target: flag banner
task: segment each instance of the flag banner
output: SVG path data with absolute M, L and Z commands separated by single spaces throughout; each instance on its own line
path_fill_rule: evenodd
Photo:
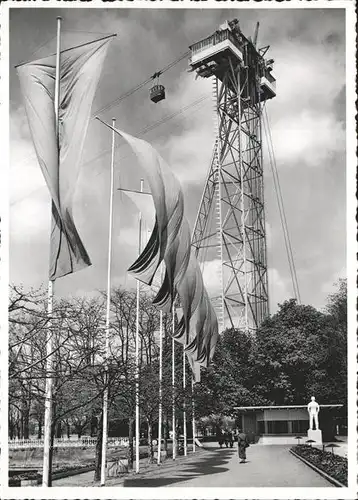
M 107 125 L 125 139 L 134 151 L 147 178 L 153 199 L 156 215 L 154 228 L 148 243 L 138 258 L 129 270 L 137 279 L 151 286 L 155 274 L 161 262 L 165 262 L 165 275 L 160 289 L 153 302 L 159 309 L 165 312 L 171 312 L 176 293 L 179 297 L 179 303 L 183 310 L 183 315 L 178 324 L 173 335 L 176 341 L 188 347 L 188 355 L 192 356 L 194 361 L 207 366 L 210 361 L 211 346 L 215 343 L 211 338 L 217 331 L 217 319 L 204 285 L 201 271 L 195 255 L 191 250 L 191 238 L 189 226 L 184 213 L 183 193 L 179 182 L 156 150 L 148 143 Z
M 180 283 L 187 271 L 189 261 L 191 253 L 190 234 L 189 224 L 184 216 L 179 232 L 177 236 L 165 253 L 164 258 L 166 269 L 164 280 L 162 286 L 159 291 L 153 302 L 160 309 L 166 312 L 170 312 L 175 295 L 175 290 Z
M 139 257 L 128 270 L 139 280 L 149 285 L 151 284 L 156 271 L 166 254 L 170 254 L 170 252 L 175 250 L 177 244 L 175 240 L 181 229 L 184 211 L 183 194 L 179 182 L 173 174 L 162 158 L 152 146 L 144 140 L 136 138 L 122 131 L 115 129 L 119 135 L 121 135 L 130 146 L 135 153 L 146 176 L 154 202 L 156 217 L 155 225 L 148 243 Z M 170 286 L 173 283 L 166 283 Z M 174 245 L 173 250 L 170 249 Z
M 17 68 L 31 135 L 39 163 L 52 198 L 52 223 L 50 253 L 50 281 L 92 265 L 75 226 L 73 216 L 73 200 L 79 174 L 80 162 L 91 112 L 91 108 L 109 43 L 112 36 L 71 48 L 60 53 L 59 137 L 56 133 L 56 121 L 54 104 L 55 92 L 56 54 L 21 65 Z
M 190 367 L 192 371 L 192 376 L 194 384 L 195 383 L 200 383 L 201 379 L 201 377 L 200 370 L 201 366 L 199 363 L 195 362 L 193 358 L 190 354 L 186 352 L 186 356 L 188 360 Z
M 175 294 L 176 285 L 182 278 L 188 265 L 190 254 L 190 231 L 188 223 L 184 215 L 184 208 L 183 193 L 179 182 L 158 152 L 146 141 L 134 137 L 120 130 L 115 129 L 128 143 L 136 155 L 147 179 L 153 199 L 156 215 L 154 229 L 146 246 L 141 254 L 128 271 L 137 279 L 151 286 L 155 273 L 163 259 L 165 263 L 165 275 L 160 289 L 153 303 L 164 312 L 170 312 Z
M 186 274 L 178 287 L 178 295 L 183 303 L 183 313 L 175 329 L 173 336 L 177 342 L 184 345 L 187 354 L 196 365 L 209 366 L 214 354 L 218 336 L 218 323 L 216 314 L 203 283 L 202 277 L 199 266 L 194 256 L 192 257 L 187 270 Z
M 189 335 L 189 343 L 186 348 L 186 352 L 191 355 L 196 362 L 208 367 L 213 357 L 218 336 L 218 324 L 216 314 L 206 291 L 204 288 L 201 302 L 198 308 L 200 312 L 200 316 L 193 322 L 196 327 L 196 331 L 194 333 L 191 328 Z
M 130 199 L 140 213 L 142 221 L 149 228 L 153 228 L 155 221 L 155 210 L 153 200 L 151 193 L 147 193 L 143 192 L 124 189 L 119 189 L 126 197 Z M 158 293 L 162 285 L 165 268 L 163 262 L 161 267 L 159 266 L 153 278 L 150 288 L 156 293 Z M 146 245 L 147 241 L 145 238 L 143 241 L 143 231 L 142 234 L 142 244 Z
M 199 307 L 203 299 L 204 288 L 201 270 L 193 253 L 191 253 L 189 263 L 185 274 L 182 280 L 178 285 L 177 289 L 183 311 L 183 315 L 174 333 L 174 337 L 186 345 L 190 342 L 190 332 L 192 332 L 194 323 L 196 332 L 201 329 L 202 325 L 197 323 L 203 310 L 204 309 Z
M 123 193 L 126 197 L 130 199 L 140 213 L 142 217 L 145 221 L 148 227 L 149 228 L 153 228 L 155 223 L 155 212 L 153 200 L 151 193 L 147 193 L 138 191 L 133 191 L 125 189 L 120 189 L 121 193 Z

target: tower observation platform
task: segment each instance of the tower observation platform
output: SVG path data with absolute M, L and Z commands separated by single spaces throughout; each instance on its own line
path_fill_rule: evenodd
M 273 73 L 273 59 L 266 58 L 269 46 L 257 49 L 258 23 L 253 40 L 242 33 L 237 19 L 224 23 L 211 35 L 191 45 L 190 70 L 203 78 L 212 78 L 215 113 L 216 139 L 212 158 L 193 233 L 193 246 L 200 262 L 220 261 L 220 291 L 213 301 L 217 311 L 221 327 L 233 327 L 248 331 L 255 331 L 269 312 L 263 178 L 262 143 L 262 110 L 266 102 L 276 96 L 276 80 Z
M 260 82 L 258 87 L 260 94 L 255 96 L 257 102 L 259 100 L 262 102 L 276 96 L 276 79 L 272 73 L 273 69 L 273 60 L 264 58 L 267 47 L 257 50 L 252 41 L 244 36 L 241 31 L 238 23 L 226 21 L 214 34 L 190 46 L 191 54 L 191 58 L 190 65 L 191 69 L 196 71 L 198 75 L 205 78 L 214 76 L 222 82 L 231 64 L 235 68 L 243 71 L 248 70 L 252 73 L 255 69 L 255 77 L 258 77 Z M 250 89 L 253 95 L 255 95 L 256 81 L 254 87 Z

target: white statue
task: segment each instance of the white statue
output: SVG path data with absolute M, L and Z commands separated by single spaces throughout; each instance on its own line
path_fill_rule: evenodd
M 309 415 L 310 426 L 310 430 L 313 430 L 313 420 L 315 423 L 315 429 L 319 431 L 318 414 L 320 409 L 319 404 L 315 401 L 315 397 L 311 396 L 311 401 L 307 406 L 308 411 Z

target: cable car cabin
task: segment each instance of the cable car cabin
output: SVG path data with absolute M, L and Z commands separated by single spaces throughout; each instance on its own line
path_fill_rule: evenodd
M 150 98 L 152 102 L 156 103 L 164 99 L 165 99 L 165 87 L 162 85 L 154 85 L 150 90 Z

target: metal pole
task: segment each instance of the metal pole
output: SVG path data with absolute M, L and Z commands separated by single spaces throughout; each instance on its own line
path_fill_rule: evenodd
M 50 475 L 50 453 L 51 441 L 52 419 L 52 394 L 53 382 L 52 349 L 53 351 L 52 342 L 52 333 L 51 329 L 52 323 L 51 317 L 53 309 L 53 281 L 49 281 L 48 286 L 48 308 L 47 306 L 48 323 L 46 333 L 46 369 L 45 392 L 45 402 L 44 425 L 44 440 L 43 463 L 43 474 L 42 487 L 47 487 L 51 484 Z
M 159 411 L 158 434 L 158 451 L 157 462 L 159 466 L 161 459 L 161 453 L 162 431 L 162 351 L 163 345 L 162 347 L 163 329 L 163 312 L 164 311 L 160 310 L 160 328 L 159 351 Z
M 43 475 L 42 486 L 47 487 L 51 485 L 50 471 L 51 443 L 52 419 L 53 366 L 53 358 L 52 333 L 51 329 L 52 323 L 51 319 L 53 308 L 54 280 L 48 282 L 48 303 L 47 312 L 49 320 L 47 325 L 46 344 L 46 369 L 45 392 L 44 432 L 43 468 Z M 59 156 L 59 113 L 60 91 L 60 63 L 61 41 L 61 17 L 57 17 L 57 33 L 56 56 L 55 83 L 54 108 L 55 116 L 55 129 L 57 141 L 58 153 Z
M 186 403 L 185 399 L 186 381 L 186 364 L 185 355 L 186 357 L 185 350 L 185 346 L 183 346 L 183 387 L 184 391 L 183 412 L 183 425 L 184 445 L 184 456 L 187 456 L 187 439 L 186 420 Z
M 172 338 L 172 429 L 173 437 L 172 444 L 173 448 L 172 455 L 174 461 L 176 458 L 176 429 L 175 406 L 175 341 L 173 336 Z M 172 332 L 174 336 L 175 324 L 174 305 L 173 303 L 172 316 Z
M 104 486 L 106 475 L 106 458 L 108 429 L 108 406 L 109 384 L 108 362 L 109 356 L 109 341 L 110 319 L 111 287 L 111 268 L 112 246 L 113 213 L 114 174 L 115 135 L 115 131 L 112 130 L 112 147 L 111 160 L 110 183 L 110 194 L 109 217 L 109 228 L 108 251 L 107 280 L 107 290 L 106 313 L 105 344 L 105 361 L 106 377 L 105 382 L 106 384 L 103 399 L 103 422 L 102 445 L 101 468 L 101 486 Z M 115 127 L 116 120 L 113 117 L 112 122 L 112 127 Z
M 194 392 L 194 381 L 192 378 L 192 426 L 193 444 L 193 450 L 194 454 L 196 450 L 195 437 L 196 430 L 195 421 L 195 411 Z
M 137 279 L 136 304 L 136 326 L 135 349 L 135 361 L 136 365 L 135 374 L 135 451 L 136 473 L 139 473 L 139 453 L 140 431 L 139 399 L 139 333 L 140 303 L 140 283 Z M 142 215 L 140 211 L 139 216 L 139 229 L 138 252 L 140 255 L 141 249 Z M 140 191 L 143 192 L 143 186 L 144 182 L 141 178 Z

